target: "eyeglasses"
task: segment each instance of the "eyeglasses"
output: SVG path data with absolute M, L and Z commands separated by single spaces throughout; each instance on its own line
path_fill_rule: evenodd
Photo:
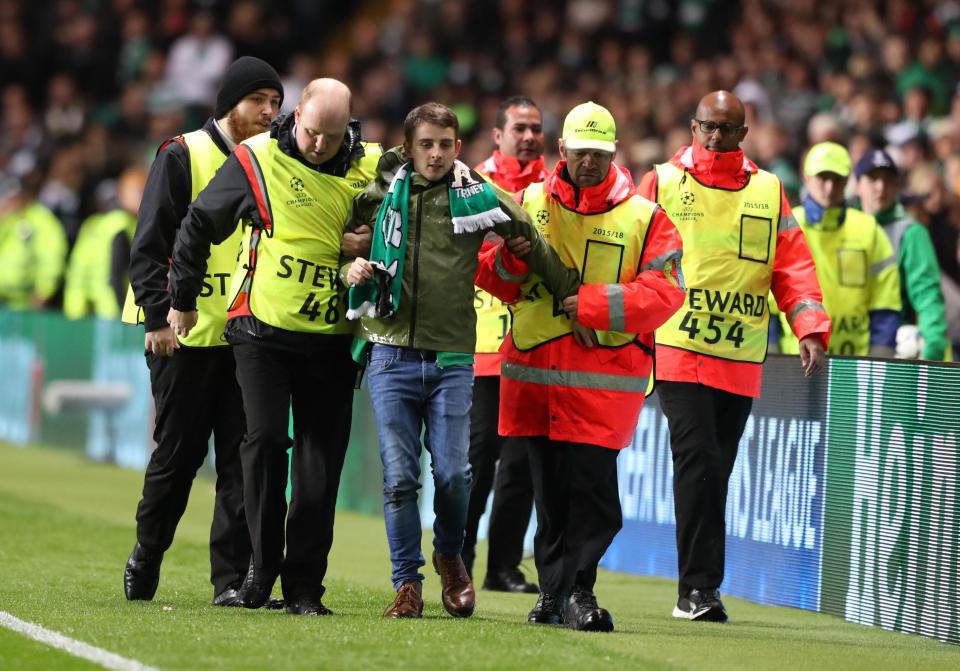
M 720 124 L 707 120 L 692 119 L 698 124 L 701 131 L 707 135 L 711 135 L 719 130 L 722 135 L 732 135 L 741 130 L 745 126 L 741 125 L 736 125 L 728 123 L 724 124 Z

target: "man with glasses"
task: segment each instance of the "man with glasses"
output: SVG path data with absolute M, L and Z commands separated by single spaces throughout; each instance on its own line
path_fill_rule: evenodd
M 753 400 L 760 393 L 762 364 L 765 358 L 769 315 L 766 298 L 771 290 L 800 342 L 801 363 L 806 377 L 821 368 L 830 327 L 810 253 L 776 176 L 758 168 L 739 147 L 747 132 L 742 101 L 726 91 L 716 91 L 702 98 L 691 121 L 692 145 L 681 148 L 668 163 L 658 165 L 643 178 L 638 192 L 661 205 L 679 230 L 684 243 L 683 274 L 688 288 L 684 304 L 656 333 L 656 389 L 669 426 L 674 467 L 674 489 L 679 580 L 675 617 L 699 621 L 726 622 L 727 616 L 718 591 L 724 576 L 725 511 L 728 481 Z

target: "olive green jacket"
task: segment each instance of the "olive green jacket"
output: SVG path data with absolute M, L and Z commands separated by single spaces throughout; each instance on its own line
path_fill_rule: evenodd
M 361 318 L 356 335 L 369 342 L 433 351 L 472 354 L 476 344 L 476 315 L 474 305 L 474 278 L 478 264 L 477 256 L 487 232 L 454 234 L 450 213 L 447 180 L 429 182 L 417 172 L 411 178 L 402 291 L 397 312 L 390 318 Z M 497 191 L 500 207 L 512 217 L 510 221 L 496 225 L 492 230 L 503 237 L 521 235 L 532 241 L 532 250 L 524 258 L 531 270 L 543 278 L 548 287 L 560 298 L 575 294 L 580 284 L 577 271 L 565 266 L 536 230 L 526 212 L 508 196 Z M 384 153 L 379 162 L 377 179 L 355 198 L 352 215 L 346 230 L 354 230 L 363 223 L 375 229 L 377 212 L 397 169 L 408 160 L 400 146 Z M 339 276 L 345 284 L 351 260 L 343 259 Z

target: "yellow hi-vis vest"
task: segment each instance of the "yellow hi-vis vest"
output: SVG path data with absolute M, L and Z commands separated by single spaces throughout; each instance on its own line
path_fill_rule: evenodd
M 115 319 L 120 311 L 114 289 L 111 283 L 111 262 L 113 239 L 122 232 L 132 239 L 136 223 L 136 217 L 121 208 L 105 213 L 92 215 L 83 222 L 69 259 L 65 280 L 63 298 L 63 312 L 66 319 L 79 319 L 92 314 L 100 318 Z
M 510 327 L 510 315 L 507 304 L 479 287 L 475 287 L 474 305 L 477 318 L 477 324 L 476 328 L 477 336 L 475 353 L 497 353 Z M 479 173 L 496 189 L 512 197 L 514 193 L 502 188 L 494 182 L 486 175 Z
M 264 133 L 244 141 L 250 152 L 238 155 L 256 196 L 263 227 L 254 227 L 243 221 L 242 250 L 234 270 L 230 290 L 229 318 L 250 315 L 269 325 L 291 331 L 320 334 L 348 334 L 354 326 L 346 320 L 346 289 L 338 279 L 340 247 L 345 225 L 349 217 L 354 197 L 374 178 L 381 151 L 376 143 L 363 143 L 366 155 L 353 163 L 344 177 L 320 173 L 281 151 L 276 140 Z
M 823 294 L 823 304 L 833 325 L 828 350 L 830 354 L 868 356 L 870 349 L 870 311 L 878 309 L 901 310 L 900 284 L 896 258 L 888 238 L 872 216 L 851 208 L 846 208 L 842 225 L 812 226 L 806 223 L 804 207 L 797 207 L 794 214 L 803 232 L 816 268 L 816 272 Z M 799 345 L 788 325 L 786 315 L 779 314 L 783 331 L 780 344 L 782 353 L 795 354 L 799 353 Z
M 237 262 L 240 245 L 239 225 L 236 232 L 219 244 L 211 246 L 207 266 L 196 305 L 198 316 L 197 324 L 187 337 L 177 337 L 182 344 L 191 347 L 205 347 L 226 345 L 223 333 L 227 316 L 227 281 Z M 193 202 L 213 177 L 227 157 L 204 130 L 198 130 L 183 135 L 190 161 L 191 187 L 191 202 Z M 122 314 L 122 322 L 134 324 L 143 323 L 143 310 L 136 305 L 132 288 L 128 288 Z
M 633 281 L 639 272 L 645 238 L 656 208 L 655 204 L 637 195 L 630 197 L 607 212 L 590 215 L 573 212 L 547 196 L 542 183 L 534 183 L 525 190 L 523 206 L 546 241 L 556 252 L 565 265 L 578 269 L 584 284 L 621 284 Z M 520 301 L 510 307 L 513 319 L 513 342 L 519 350 L 524 351 L 572 333 L 572 322 L 538 276 L 531 274 L 521 287 Z M 610 331 L 596 331 L 600 346 L 617 347 L 633 342 L 638 334 Z
M 781 206 L 781 187 L 777 176 L 762 170 L 752 174 L 746 186 L 739 190 L 712 188 L 699 183 L 686 171 L 668 163 L 656 166 L 658 203 L 663 207 L 681 234 L 684 251 L 683 269 L 687 292 L 684 304 L 656 333 L 656 343 L 730 360 L 759 363 L 766 359 L 768 323 L 767 295 L 770 290 Z

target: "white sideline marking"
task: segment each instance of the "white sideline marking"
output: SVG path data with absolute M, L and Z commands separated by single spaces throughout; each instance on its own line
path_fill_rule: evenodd
M 159 671 L 155 668 L 145 665 L 135 660 L 128 659 L 113 653 L 68 637 L 35 624 L 20 619 L 4 611 L 0 611 L 0 626 L 10 629 L 49 646 L 63 650 L 70 654 L 93 662 L 113 671 Z

